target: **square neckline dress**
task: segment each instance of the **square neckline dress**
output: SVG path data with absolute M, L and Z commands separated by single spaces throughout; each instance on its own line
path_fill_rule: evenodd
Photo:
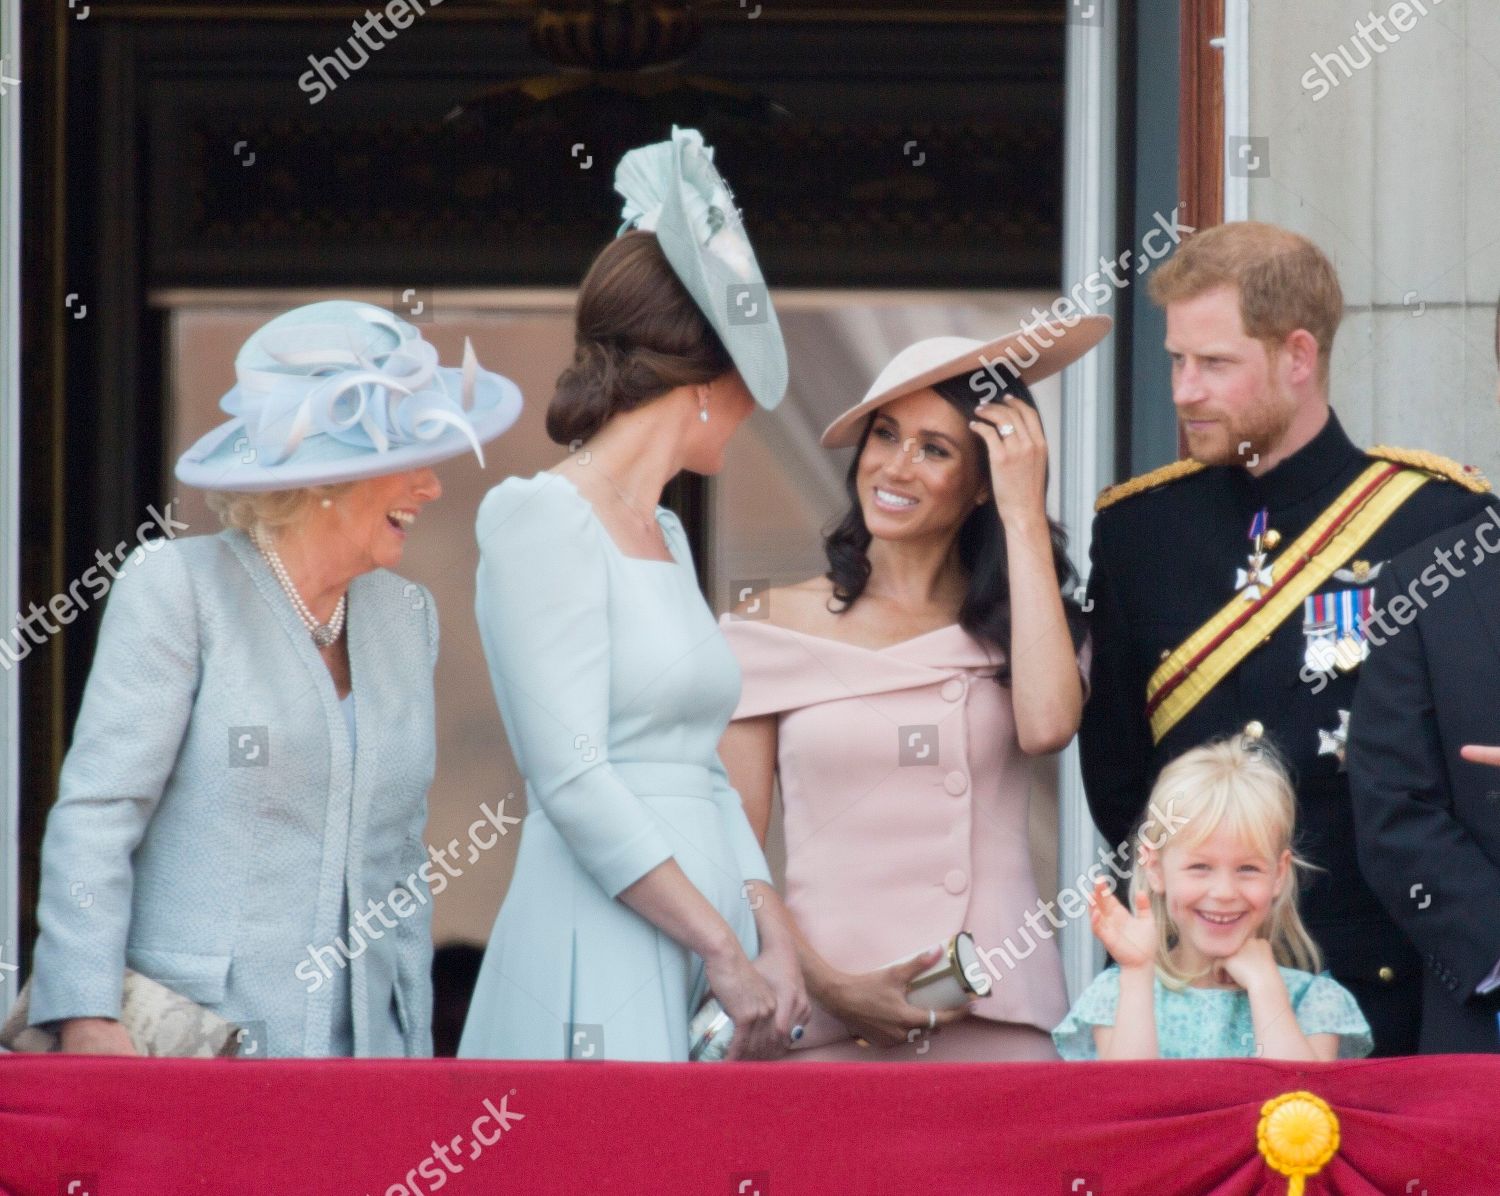
M 492 931 L 459 1048 L 459 1057 L 686 1061 L 689 1020 L 708 991 L 702 960 L 618 900 L 618 893 L 670 857 L 723 916 L 752 959 L 759 943 L 744 885 L 753 878 L 770 883 L 765 858 L 717 755 L 717 745 L 740 697 L 740 670 L 698 588 L 689 545 L 675 513 L 656 508 L 674 561 L 627 556 L 614 542 L 588 501 L 566 477 L 544 472 L 529 478 L 508 478 L 489 492 L 475 524 L 481 550 L 476 589 L 476 613 L 500 713 L 526 787 L 527 809 L 515 872 Z

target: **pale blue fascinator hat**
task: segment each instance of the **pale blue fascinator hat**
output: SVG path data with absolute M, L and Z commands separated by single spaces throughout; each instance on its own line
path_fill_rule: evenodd
M 177 462 L 175 474 L 182 483 L 200 488 L 252 492 L 289 489 L 359 480 L 429 466 L 470 451 L 484 464 L 482 445 L 507 430 L 520 415 L 523 396 L 513 381 L 479 366 L 467 338 L 461 368 L 442 367 L 437 353 L 416 328 L 381 307 L 337 299 L 294 308 L 268 322 L 249 337 L 235 359 L 236 384 L 219 402 L 231 419 L 198 440 Z
M 636 229 L 654 233 L 672 269 L 721 340 L 753 397 L 762 408 L 774 409 L 784 397 L 788 383 L 788 364 L 782 333 L 757 262 L 729 188 L 713 165 L 713 153 L 697 130 L 673 127 L 671 139 L 629 151 L 616 167 L 615 190 L 625 199 L 620 234 Z

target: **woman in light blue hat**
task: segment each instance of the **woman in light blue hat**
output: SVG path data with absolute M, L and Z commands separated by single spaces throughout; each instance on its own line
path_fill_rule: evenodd
M 222 534 L 153 543 L 119 575 L 104 615 L 92 669 L 43 845 L 39 924 L 28 1020 L 57 1027 L 66 1052 L 132 1054 L 142 1049 L 120 1022 L 124 969 L 142 973 L 246 1030 L 254 1053 L 273 1056 L 430 1056 L 430 897 L 423 831 L 434 760 L 432 673 L 438 646 L 437 614 L 427 589 L 393 574 L 422 508 L 442 493 L 433 464 L 480 447 L 515 422 L 522 398 L 511 381 L 479 368 L 467 343 L 463 368 L 444 368 L 414 327 L 371 305 L 334 300 L 285 312 L 252 335 L 236 359 L 237 383 L 220 404 L 233 418 L 195 444 L 176 464 L 180 481 L 205 490 L 226 527 Z
M 458 1054 L 465 1057 L 687 1060 L 690 1021 L 711 989 L 735 1024 L 731 1058 L 775 1058 L 800 1031 L 809 1009 L 786 919 L 752 828 L 715 752 L 739 696 L 739 671 L 700 592 L 683 527 L 658 500 L 677 472 L 717 473 L 729 438 L 757 404 L 773 409 L 787 388 L 786 358 L 778 325 L 731 197 L 697 131 L 674 129 L 671 140 L 630 152 L 617 169 L 616 187 L 626 199 L 624 231 L 596 259 L 581 286 L 576 313 L 576 355 L 547 411 L 548 433 L 572 455 L 534 477 L 505 479 L 480 507 L 477 616 L 500 710 L 527 787 L 528 803 L 516 871 L 490 939 Z

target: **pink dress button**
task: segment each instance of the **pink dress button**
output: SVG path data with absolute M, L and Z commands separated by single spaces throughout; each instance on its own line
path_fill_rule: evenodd
M 962 893 L 967 889 L 968 881 L 966 873 L 958 869 L 952 869 L 946 875 L 944 881 L 944 887 L 951 894 L 957 895 Z
M 964 794 L 968 788 L 968 778 L 963 772 L 954 770 L 948 773 L 944 780 L 944 788 L 950 794 L 956 796 Z
M 959 701 L 964 696 L 967 687 L 965 682 L 959 678 L 952 678 L 945 683 L 941 690 L 942 697 L 949 702 Z

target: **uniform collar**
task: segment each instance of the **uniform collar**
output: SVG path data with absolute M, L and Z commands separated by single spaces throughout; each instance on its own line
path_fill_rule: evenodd
M 1363 459 L 1363 453 L 1346 435 L 1335 413 L 1330 409 L 1326 424 L 1310 442 L 1258 478 L 1242 468 L 1235 467 L 1232 471 L 1252 506 L 1278 510 L 1294 505 L 1341 479 L 1350 467 Z

